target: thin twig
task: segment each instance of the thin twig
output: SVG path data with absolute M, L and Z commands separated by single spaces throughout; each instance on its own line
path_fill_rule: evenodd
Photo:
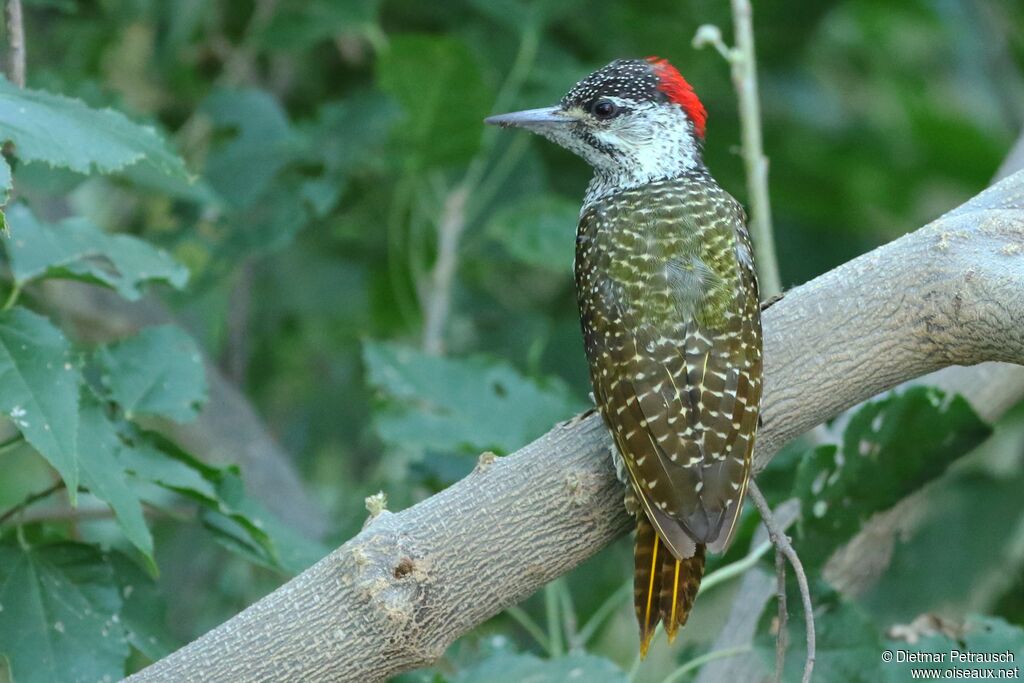
M 515 620 L 528 634 L 532 636 L 541 647 L 550 655 L 551 653 L 551 647 L 547 635 L 537 622 L 531 618 L 527 612 L 521 607 L 515 605 L 506 609 L 506 614 Z
M 741 575 L 756 565 L 760 559 L 771 547 L 771 542 L 765 542 L 752 549 L 746 556 L 734 562 L 721 567 L 704 578 L 700 585 L 698 595 L 702 594 L 718 584 Z
M 545 606 L 548 634 L 548 640 L 550 647 L 550 653 L 552 657 L 559 657 L 564 655 L 561 620 L 559 614 L 559 597 L 557 591 L 557 583 L 565 579 L 559 578 L 547 585 L 544 592 Z
M 805 616 L 807 653 L 802 681 L 804 683 L 810 683 L 815 659 L 815 632 L 810 592 L 807 577 L 801 562 L 788 537 L 778 524 L 766 500 L 754 481 L 750 481 L 748 489 L 750 498 L 759 511 L 770 538 L 777 550 L 784 555 L 793 569 L 799 588 Z M 783 638 L 781 628 L 778 638 Z
M 579 637 L 578 625 L 575 607 L 570 590 L 566 581 L 561 580 L 556 582 L 558 588 L 566 648 L 568 652 L 580 651 L 583 647 Z
M 252 259 L 247 259 L 237 268 L 237 279 L 230 294 L 226 318 L 226 341 L 220 364 L 226 376 L 240 389 L 244 389 L 246 381 L 251 349 L 250 338 L 250 326 L 253 304 L 254 273 L 255 267 Z
M 768 161 L 763 150 L 761 119 L 756 68 L 756 59 L 752 21 L 752 8 L 749 0 L 732 0 L 736 47 L 733 52 L 732 75 L 737 94 L 740 112 L 743 156 L 745 162 L 751 215 L 750 223 L 760 281 L 761 293 L 766 299 L 781 292 L 781 282 L 775 248 L 768 188 Z
M 227 41 L 220 47 L 224 61 L 221 74 L 224 81 L 232 85 L 254 83 L 257 79 L 257 70 L 255 52 L 253 43 L 267 26 L 273 17 L 277 7 L 278 0 L 257 0 L 250 15 L 249 20 L 243 32 L 241 41 L 235 47 Z
M 0 524 L 7 522 L 21 511 L 38 501 L 43 499 L 64 488 L 66 486 L 62 480 L 55 483 L 49 487 L 36 493 L 30 494 L 21 502 L 13 506 L 0 515 Z
M 8 78 L 20 88 L 24 88 L 26 83 L 26 50 L 22 7 L 21 0 L 8 0 L 5 9 L 5 16 L 8 44 Z
M 94 507 L 75 507 L 67 506 L 55 508 L 45 508 L 26 509 L 18 521 L 22 524 L 29 524 L 43 522 L 79 522 L 83 521 L 116 518 L 116 512 L 105 503 Z M 158 507 L 143 502 L 142 507 L 144 515 L 149 518 L 165 518 L 183 522 L 193 520 L 198 516 L 198 509 L 196 505 L 186 503 L 169 507 Z
M 438 225 L 438 253 L 424 300 L 423 349 L 428 353 L 439 354 L 444 352 L 444 334 L 451 306 L 453 281 L 457 268 L 460 239 L 468 221 L 466 206 L 468 198 L 474 194 L 485 178 L 485 172 L 496 137 L 494 129 L 484 130 L 481 149 L 471 162 L 464 177 L 447 196 Z M 539 43 L 539 24 L 531 21 L 523 30 L 514 63 L 495 99 L 495 109 L 501 109 L 513 100 L 521 87 L 535 59 Z
M 586 645 L 604 623 L 606 619 L 620 607 L 625 604 L 628 598 L 632 596 L 633 586 L 633 579 L 626 582 L 603 602 L 579 631 L 578 639 L 582 645 Z
M 756 57 L 752 24 L 752 10 L 749 0 L 732 0 L 732 5 L 736 46 L 730 49 L 724 42 L 717 26 L 707 25 L 700 26 L 691 44 L 698 49 L 708 45 L 714 47 L 730 65 L 732 78 L 737 94 L 741 126 L 742 152 L 746 172 L 750 209 L 750 229 L 752 233 L 762 298 L 767 300 L 781 292 L 781 282 L 775 248 L 768 188 L 768 161 L 763 150 L 761 118 L 756 69 Z
M 464 213 L 467 194 L 466 185 L 460 185 L 451 192 L 446 199 L 441 219 L 438 225 L 438 255 L 430 277 L 431 285 L 425 308 L 423 336 L 423 348 L 427 353 L 440 354 L 444 351 L 443 336 L 451 305 L 451 291 L 457 266 L 459 240 L 465 227 Z
M 781 550 L 777 549 L 775 555 L 775 562 L 777 582 L 777 606 L 778 610 L 776 648 L 776 662 L 775 683 L 781 683 L 785 664 L 785 656 L 788 643 L 788 616 L 786 600 L 786 560 Z

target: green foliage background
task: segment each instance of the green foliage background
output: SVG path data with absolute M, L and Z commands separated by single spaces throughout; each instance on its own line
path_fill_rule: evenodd
M 716 53 L 689 46 L 698 24 L 715 23 L 731 34 L 728 3 L 703 0 L 449 0 L 426 3 L 407 0 L 25 0 L 29 90 L 0 81 L 0 139 L 7 142 L 0 177 L 7 202 L 0 340 L 0 658 L 0 677 L 20 682 L 114 679 L 199 636 L 357 532 L 365 519 L 364 498 L 382 489 L 394 510 L 413 504 L 469 472 L 481 450 L 507 454 L 588 405 L 588 389 L 570 276 L 575 218 L 589 171 L 581 161 L 525 134 L 484 129 L 488 113 L 553 104 L 575 80 L 616 57 L 659 54 L 679 65 L 710 110 L 706 161 L 725 188 L 745 199 L 736 108 L 728 67 Z M 1024 5 L 1010 0 L 767 0 L 754 3 L 766 146 L 783 281 L 790 287 L 931 220 L 984 188 L 1024 123 Z M 795 444 L 777 457 L 761 480 L 772 501 L 799 496 L 803 515 L 794 532 L 819 600 L 819 681 L 905 680 L 905 670 L 878 661 L 883 647 L 1009 649 L 1024 658 L 1023 435 L 1020 409 L 993 427 L 982 424 L 962 399 L 921 388 L 881 398 L 828 428 L 823 445 Z M 736 581 L 724 582 L 703 595 L 684 637 L 671 649 L 659 641 L 639 668 L 629 592 L 631 544 L 625 538 L 523 604 L 460 639 L 434 669 L 398 676 L 401 681 L 560 681 L 577 671 L 590 681 L 690 680 L 687 663 L 706 653 L 730 606 Z M 242 390 L 292 461 L 328 528 L 324 534 L 288 527 L 245 485 L 246 471 L 206 462 L 174 440 L 203 409 L 213 368 Z M 824 564 L 872 516 L 926 485 L 930 493 L 916 531 L 896 543 L 885 579 L 853 599 L 837 594 Z M 126 300 L 162 300 L 178 321 L 122 338 L 100 338 L 58 301 L 76 288 L 107 288 Z M 422 348 L 440 229 L 454 220 L 461 228 L 440 356 Z M 900 645 L 898 627 L 928 612 L 965 625 Z M 748 514 L 740 540 L 711 570 L 747 555 L 756 520 Z M 754 646 L 769 668 L 774 658 L 770 605 Z M 802 625 L 794 613 L 787 678 L 798 675 Z

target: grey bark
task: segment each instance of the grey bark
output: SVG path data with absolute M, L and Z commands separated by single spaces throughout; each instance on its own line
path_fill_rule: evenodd
M 485 457 L 477 470 L 445 491 L 399 513 L 385 515 L 314 566 L 216 629 L 129 679 L 135 683 L 161 681 L 373 681 L 435 661 L 455 638 L 591 556 L 629 527 L 608 453 L 609 441 L 598 416 L 591 416 L 557 428 L 510 456 L 494 461 Z M 758 472 L 785 442 L 844 409 L 910 379 L 953 364 L 1024 361 L 1024 174 L 1019 172 L 939 220 L 797 288 L 765 312 L 765 419 L 754 456 Z

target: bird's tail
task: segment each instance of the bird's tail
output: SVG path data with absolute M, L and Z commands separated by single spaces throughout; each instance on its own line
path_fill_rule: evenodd
M 698 591 L 703 576 L 705 564 L 705 544 L 697 544 L 696 551 L 692 558 L 677 560 L 658 536 L 653 526 L 642 511 L 637 516 L 637 527 L 635 545 L 634 602 L 640 629 L 640 647 L 641 657 L 645 657 L 658 622 L 663 621 L 670 642 L 674 639 L 680 627 L 686 623 Z

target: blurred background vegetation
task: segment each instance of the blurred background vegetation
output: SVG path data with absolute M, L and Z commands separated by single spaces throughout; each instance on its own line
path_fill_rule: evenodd
M 87 285 L 28 286 L 22 299 L 60 323 L 80 352 L 171 315 L 209 361 L 210 397 L 201 416 L 215 433 L 196 435 L 165 410 L 143 428 L 161 431 L 204 460 L 240 463 L 253 513 L 273 528 L 276 556 L 261 555 L 206 517 L 200 525 L 177 498 L 146 517 L 153 537 L 152 567 L 105 515 L 69 513 L 59 495 L 41 500 L 21 525 L 43 538 L 71 538 L 121 550 L 156 577 L 145 608 L 155 647 L 135 647 L 127 665 L 133 669 L 217 625 L 362 528 L 366 496 L 381 490 L 396 511 L 427 497 L 469 472 L 481 450 L 507 454 L 588 405 L 588 388 L 570 275 L 575 221 L 589 169 L 573 156 L 529 135 L 484 129 L 488 113 L 553 104 L 581 76 L 617 57 L 661 55 L 679 66 L 709 109 L 706 162 L 723 186 L 745 201 L 736 104 L 727 64 L 712 50 L 695 51 L 689 43 L 699 24 L 714 23 L 731 35 L 728 3 L 702 0 L 443 0 L 25 0 L 28 87 L 78 98 L 96 109 L 111 107 L 166 137 L 196 179 L 190 184 L 144 171 L 89 175 L 34 162 L 14 164 L 14 189 L 38 219 L 53 222 L 72 216 L 163 248 L 191 273 L 187 287 L 157 287 L 141 305 L 94 298 Z M 755 30 L 776 236 L 784 285 L 798 284 L 935 218 L 985 187 L 1024 124 L 1024 5 L 1013 0 L 767 0 L 755 3 Z M 1024 614 L 1021 410 L 996 427 L 995 437 L 943 472 L 987 434 L 962 405 L 913 395 L 898 410 L 922 410 L 920 433 L 941 427 L 967 435 L 943 464 L 928 472 L 937 504 L 917 532 L 897 545 L 886 578 L 854 602 L 841 601 L 822 583 L 817 594 L 837 615 L 825 640 L 822 680 L 881 680 L 876 661 L 887 629 L 930 611 L 952 617 L 984 613 L 993 636 L 1021 649 Z M 568 577 L 460 640 L 434 670 L 401 676 L 402 681 L 520 680 L 535 661 L 570 651 L 589 669 L 590 680 L 621 680 L 634 664 L 637 637 L 626 591 L 632 568 L 630 540 L 622 539 Z M 690 626 L 673 649 L 658 643 L 634 680 L 659 681 L 709 647 L 729 607 L 732 589 L 722 586 L 700 600 Z M 4 453 L 0 506 L 6 509 L 54 480 L 48 466 L 26 445 Z M 831 454 L 794 447 L 778 457 L 764 479 L 765 492 L 777 502 L 826 469 Z M 921 484 L 883 493 L 858 513 L 860 522 Z M 232 470 L 206 471 L 192 464 L 223 495 Z M 886 447 L 913 450 L 921 444 L 893 433 Z M 746 538 L 726 560 L 746 554 L 754 521 L 748 517 Z M 17 626 L 0 617 L 0 647 Z M 302 493 L 285 486 L 289 467 L 298 473 Z M 809 562 L 819 583 L 822 558 Z M 160 442 L 181 463 L 189 457 Z

